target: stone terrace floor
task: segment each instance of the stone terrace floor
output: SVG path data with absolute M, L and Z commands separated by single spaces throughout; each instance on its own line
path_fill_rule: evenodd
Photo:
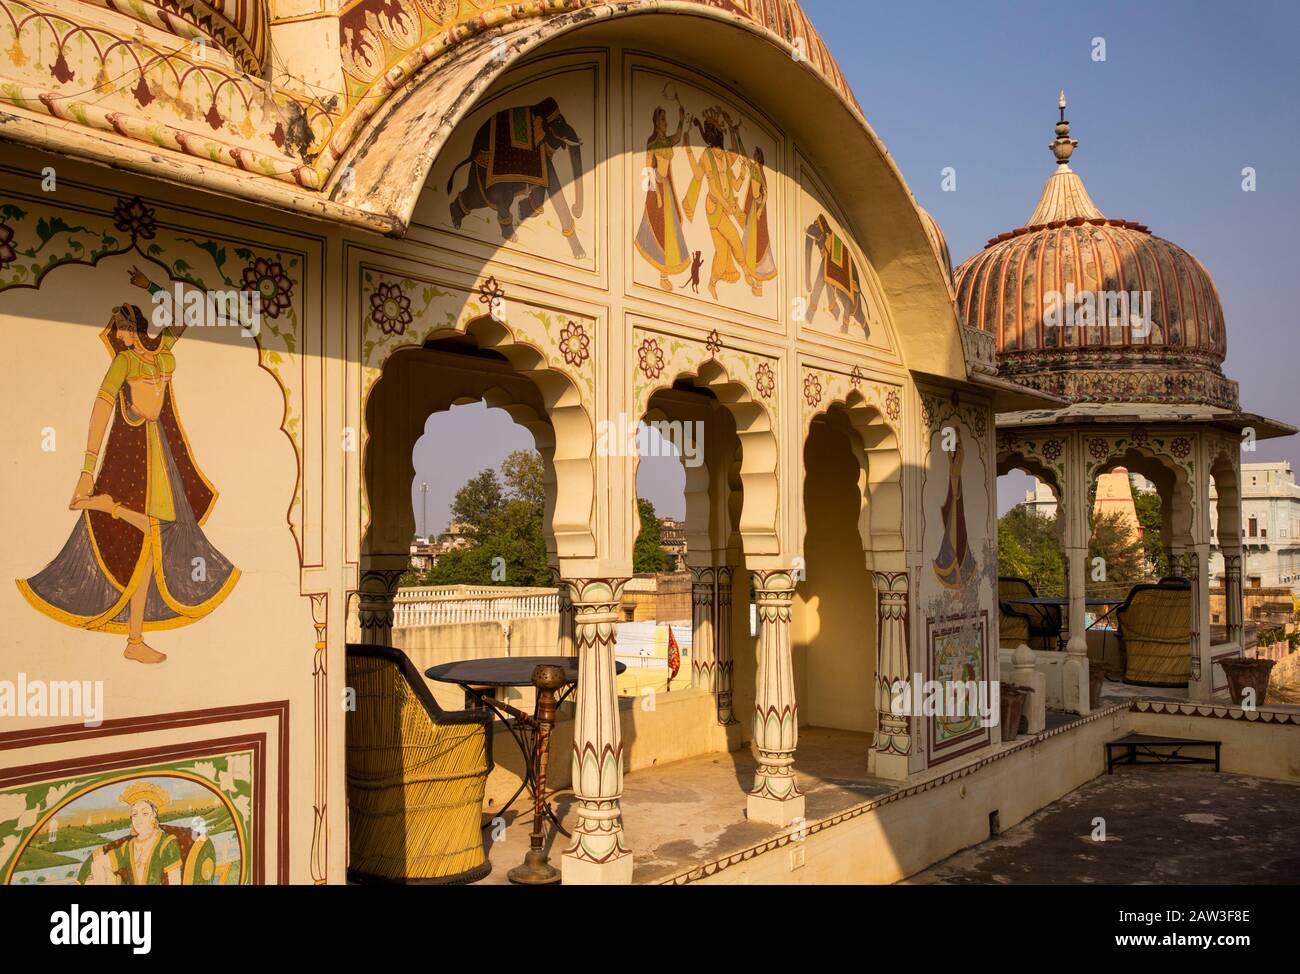
M 711 860 L 751 846 L 782 831 L 774 827 L 745 820 L 746 794 L 752 785 L 755 763 L 747 746 L 736 752 L 704 755 L 626 774 L 621 804 L 626 834 L 634 855 L 634 884 L 654 883 Z M 871 738 L 869 734 L 812 727 L 800 727 L 796 767 L 799 785 L 805 796 L 805 819 L 814 822 L 896 789 L 899 785 L 866 774 L 866 757 Z M 531 826 L 531 809 L 521 798 L 507 815 L 507 829 L 488 849 L 493 871 L 480 884 L 508 883 L 506 872 L 523 859 Z M 572 824 L 572 793 L 564 790 L 553 798 L 566 829 Z M 556 867 L 567 841 L 558 835 L 547 852 Z
M 1300 785 L 1196 768 L 1145 766 L 1117 768 L 1112 776 L 1103 774 L 998 836 L 959 853 L 904 881 L 919 884 L 1279 884 L 1300 882 Z M 1106 842 L 1093 841 L 1093 819 L 1105 819 Z

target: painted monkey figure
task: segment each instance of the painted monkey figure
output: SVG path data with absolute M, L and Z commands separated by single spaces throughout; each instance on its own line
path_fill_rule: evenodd
M 576 222 L 584 210 L 582 141 L 573 127 L 563 116 L 555 99 L 548 97 L 533 105 L 514 107 L 497 112 L 483 123 L 474 136 L 469 155 L 453 168 L 445 188 L 450 197 L 458 170 L 470 166 L 466 186 L 450 201 L 450 222 L 459 230 L 466 215 L 488 206 L 495 210 L 503 241 L 516 242 L 516 225 L 542 212 L 547 197 L 551 200 L 574 258 L 586 258 L 586 253 L 578 238 Z M 564 187 L 555 165 L 555 153 L 567 148 L 572 171 L 573 195 L 572 207 L 565 196 Z M 518 200 L 518 218 L 514 209 Z

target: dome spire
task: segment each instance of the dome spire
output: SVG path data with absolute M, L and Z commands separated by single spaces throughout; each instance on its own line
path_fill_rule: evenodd
M 1059 166 L 1068 167 L 1068 162 L 1075 148 L 1078 144 L 1077 140 L 1069 138 L 1070 126 L 1065 117 L 1065 110 L 1067 106 L 1066 95 L 1061 88 L 1058 103 L 1060 117 L 1055 129 L 1057 138 L 1049 146 L 1056 158 Z
M 1040 198 L 1026 225 L 1030 227 L 1067 222 L 1078 219 L 1089 220 L 1105 219 L 1090 197 L 1081 178 L 1069 167 L 1068 162 L 1078 142 L 1069 137 L 1070 126 L 1065 117 L 1066 97 L 1062 88 L 1058 101 L 1060 117 L 1055 128 L 1057 138 L 1049 146 L 1057 161 L 1056 169 L 1047 180 Z

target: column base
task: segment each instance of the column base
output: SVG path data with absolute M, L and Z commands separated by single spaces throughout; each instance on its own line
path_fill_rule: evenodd
M 909 755 L 879 752 L 873 749 L 868 752 L 867 770 L 869 774 L 886 780 L 899 781 L 905 781 L 909 773 Z
M 561 855 L 561 880 L 564 885 L 630 885 L 632 881 L 633 867 L 633 855 L 628 852 L 600 863 L 567 854 Z
M 804 817 L 805 799 L 802 794 L 783 799 L 748 794 L 747 799 L 747 817 L 749 821 L 785 827 Z

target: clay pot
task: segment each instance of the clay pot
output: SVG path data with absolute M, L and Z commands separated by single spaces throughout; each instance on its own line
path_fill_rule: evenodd
M 1101 694 L 1106 675 L 1104 666 L 1099 662 L 1089 666 L 1089 684 L 1090 710 L 1098 710 L 1101 705 Z
M 1246 688 L 1254 690 L 1253 697 L 1255 705 L 1261 705 L 1266 702 L 1267 690 L 1271 672 L 1275 664 L 1274 660 L 1260 659 L 1232 658 L 1215 661 L 1223 670 L 1227 679 L 1230 701 L 1235 705 L 1241 705 Z
M 1003 681 L 1000 685 L 1000 718 L 1002 730 L 1002 738 L 1004 742 L 1014 740 L 1018 734 L 1024 702 L 1028 694 L 1032 692 L 1031 688 L 1018 686 Z

